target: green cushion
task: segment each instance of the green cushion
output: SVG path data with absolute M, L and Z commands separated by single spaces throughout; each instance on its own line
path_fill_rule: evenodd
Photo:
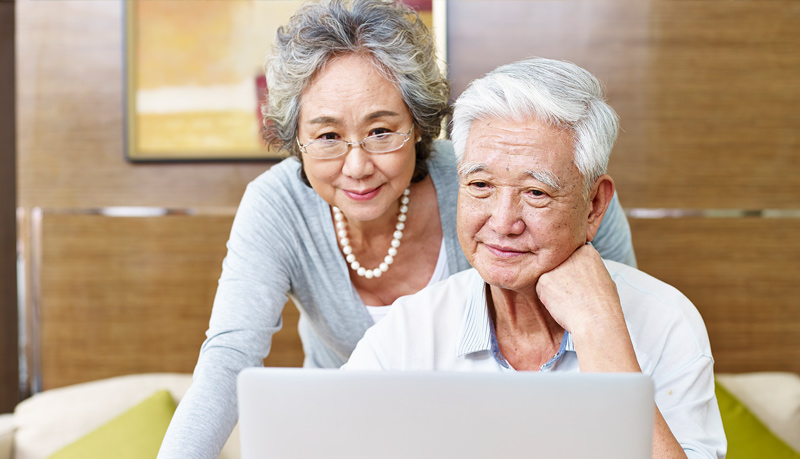
M 128 459 L 155 458 L 162 442 L 168 426 L 176 408 L 176 404 L 167 390 L 162 390 L 90 433 L 52 455 L 49 459 L 81 459 L 106 458 Z
M 720 384 L 716 382 L 716 394 L 728 443 L 728 451 L 726 459 L 757 459 L 761 458 L 780 459 L 800 459 L 800 453 L 796 452 L 782 440 L 776 436 L 745 406 Z

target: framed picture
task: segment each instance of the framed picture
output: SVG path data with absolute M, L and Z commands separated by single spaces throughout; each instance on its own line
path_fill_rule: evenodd
M 133 0 L 125 2 L 125 149 L 127 159 L 136 162 L 165 161 L 266 160 L 280 158 L 280 153 L 266 146 L 261 136 L 262 116 L 260 107 L 267 93 L 263 64 L 277 31 L 304 2 L 299 0 L 206 0 L 202 1 L 168 0 Z M 405 0 L 434 31 L 444 60 L 444 25 L 435 25 L 434 16 L 444 19 L 445 0 Z

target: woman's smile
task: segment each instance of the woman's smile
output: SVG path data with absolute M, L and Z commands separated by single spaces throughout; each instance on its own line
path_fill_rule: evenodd
M 359 190 L 348 190 L 344 189 L 342 190 L 345 195 L 351 199 L 357 201 L 368 201 L 374 198 L 381 192 L 383 185 L 374 188 Z

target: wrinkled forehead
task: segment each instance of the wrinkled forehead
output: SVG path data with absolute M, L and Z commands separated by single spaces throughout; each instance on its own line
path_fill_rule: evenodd
M 574 136 L 571 130 L 535 119 L 510 120 L 495 117 L 480 119 L 473 123 L 468 134 L 463 157 L 459 162 L 459 176 L 463 179 L 466 175 L 477 173 L 500 176 L 508 178 L 515 177 L 520 180 L 533 178 L 558 188 L 582 182 L 582 175 L 575 164 L 574 155 Z
M 473 122 L 467 135 L 465 145 L 463 161 L 477 162 L 510 160 L 515 157 L 518 161 L 545 162 L 574 162 L 574 135 L 571 130 L 533 118 L 525 119 L 507 119 L 496 117 L 478 119 Z

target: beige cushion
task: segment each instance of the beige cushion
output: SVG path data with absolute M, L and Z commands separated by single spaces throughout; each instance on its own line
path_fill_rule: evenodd
M 0 415 L 0 459 L 11 459 L 13 451 L 13 442 L 15 430 L 13 420 L 13 415 L 9 413 Z
M 740 374 L 717 374 L 716 379 L 721 384 L 733 395 L 737 398 L 774 433 L 794 449 L 800 452 L 800 375 L 787 372 L 755 372 Z
M 241 459 L 241 449 L 239 437 L 239 428 L 237 423 L 228 440 L 224 446 L 218 459 Z

